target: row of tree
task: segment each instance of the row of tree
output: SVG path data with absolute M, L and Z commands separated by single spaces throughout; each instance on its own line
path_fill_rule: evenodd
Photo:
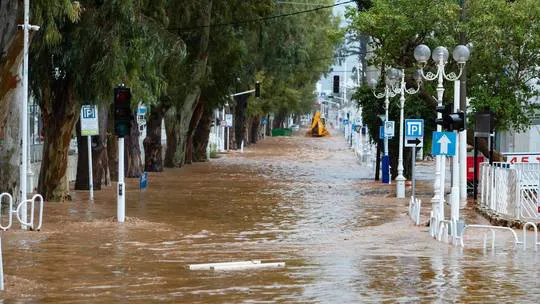
M 420 44 L 426 44 L 433 49 L 439 45 L 446 46 L 451 53 L 454 46 L 464 44 L 471 48 L 471 56 L 466 66 L 467 97 L 470 103 L 469 107 L 468 142 L 472 145 L 473 138 L 474 112 L 487 109 L 494 112 L 496 130 L 523 130 L 529 126 L 531 113 L 540 107 L 533 97 L 540 95 L 538 83 L 540 76 L 540 7 L 535 0 L 478 0 L 470 1 L 442 0 L 438 1 L 424 0 L 411 1 L 405 0 L 357 0 L 357 8 L 348 11 L 348 16 L 352 21 L 348 29 L 351 39 L 360 41 L 369 51 L 366 64 L 383 70 L 381 84 L 384 84 L 384 70 L 390 67 L 406 69 L 408 87 L 417 87 L 412 77 L 417 67 L 413 54 L 415 47 Z M 419 94 L 406 97 L 405 118 L 425 118 L 427 135 L 435 129 L 436 82 L 424 82 Z M 355 97 L 363 108 L 363 121 L 371 126 L 381 125 L 376 115 L 384 113 L 382 102 L 374 98 L 369 88 L 365 86 L 357 90 Z M 390 105 L 390 120 L 399 121 L 399 107 L 398 98 L 393 98 Z M 453 99 L 453 83 L 445 82 L 444 104 L 451 103 Z M 392 141 L 390 148 L 393 164 L 397 163 L 398 141 Z M 459 72 L 456 65 L 450 57 L 447 72 Z M 370 128 L 371 138 L 378 139 L 378 128 Z M 487 156 L 487 142 L 481 141 L 481 150 Z M 434 70 L 433 63 L 427 66 L 426 70 Z M 397 175 L 397 166 L 393 166 L 393 176 Z M 432 139 L 426 136 L 427 147 Z M 361 57 L 366 58 L 362 52 Z
M 74 1 L 33 0 L 31 4 L 31 24 L 40 24 L 41 30 L 32 36 L 30 56 L 31 92 L 41 109 L 44 135 L 43 155 L 37 191 L 49 200 L 59 201 L 70 197 L 65 185 L 69 145 L 74 131 L 78 134 L 79 159 L 76 189 L 87 188 L 86 143 L 80 136 L 79 117 L 81 104 L 98 104 L 100 114 L 100 135 L 93 138 L 94 185 L 98 188 L 117 179 L 117 146 L 112 131 L 111 107 L 113 88 L 122 82 L 133 90 L 133 110 L 142 101 L 150 108 L 144 146 L 145 164 L 141 163 L 138 128 L 134 120 L 130 136 L 126 137 L 126 173 L 128 177 L 138 177 L 142 171 L 161 171 L 165 167 L 180 167 L 193 161 L 204 161 L 214 110 L 229 102 L 235 121 L 231 145 L 257 142 L 262 117 L 273 115 L 277 127 L 292 113 L 309 111 L 314 100 L 315 83 L 333 61 L 333 53 L 341 35 L 330 9 L 318 9 L 292 14 L 307 7 L 276 3 L 270 0 L 247 1 L 241 0 L 125 0 L 112 1 L 90 0 Z M 3 133 L 0 189 L 16 194 L 18 174 L 18 117 L 16 105 L 20 99 L 20 81 L 18 77 L 22 54 L 22 33 L 17 31 L 16 24 L 22 20 L 22 0 L 1 1 L 0 26 L 0 129 Z M 256 81 L 262 81 L 263 90 L 260 100 L 246 95 L 230 100 L 230 93 L 252 89 Z M 167 141 L 165 155 L 162 160 L 161 123 L 164 118 L 166 122 Z M 334 3 L 329 0 L 319 2 L 328 5 Z M 308 3 L 308 0 L 299 0 L 295 3 Z

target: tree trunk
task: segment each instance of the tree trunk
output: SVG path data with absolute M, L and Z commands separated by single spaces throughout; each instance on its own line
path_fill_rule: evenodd
M 193 160 L 193 137 L 204 111 L 204 103 L 202 99 L 203 98 L 199 98 L 192 116 L 189 127 L 186 151 L 186 159 L 184 163 L 191 164 Z
M 176 152 L 176 148 L 177 148 L 175 132 L 177 128 L 176 127 L 177 122 L 174 118 L 166 117 L 165 123 L 166 133 L 167 138 L 166 139 L 166 151 L 165 155 L 164 166 L 168 168 L 175 168 L 174 160 L 174 156 Z
M 190 88 L 184 99 L 183 104 L 177 109 L 176 116 L 177 122 L 174 133 L 176 143 L 176 147 L 172 162 L 175 167 L 180 167 L 184 164 L 185 160 L 189 129 L 189 125 L 201 93 L 200 83 L 206 74 L 208 57 L 208 49 L 210 34 L 210 28 L 213 0 L 209 0 L 198 21 L 198 25 L 203 26 L 203 30 L 200 30 L 200 36 L 193 42 L 196 46 L 192 59 L 194 63 L 192 64 L 190 73 L 191 77 Z
M 380 180 L 380 176 L 381 158 L 381 140 L 379 140 L 377 141 L 376 150 L 376 156 L 375 171 L 375 175 L 374 179 L 377 181 Z
M 21 1 L 15 0 L 0 1 L 0 192 L 7 192 L 11 193 L 17 202 L 19 198 L 19 177 L 20 155 L 20 119 L 21 105 L 20 101 L 24 92 L 22 89 L 22 81 L 20 78 L 20 69 L 22 64 L 23 46 L 23 36 L 22 31 L 17 31 L 17 18 L 20 16 L 22 9 Z
M 163 172 L 163 165 L 162 152 L 163 148 L 161 143 L 162 123 L 164 117 L 169 107 L 162 101 L 156 106 L 152 106 L 150 112 L 147 124 L 147 136 L 144 141 L 145 161 L 145 171 L 152 172 Z
M 210 132 L 212 123 L 212 119 L 213 111 L 208 107 L 204 107 L 204 111 L 198 124 L 193 137 L 193 162 L 203 162 L 208 160 L 206 150 L 208 145 Z
M 256 144 L 259 139 L 260 129 L 260 116 L 254 116 L 251 123 L 251 134 L 250 143 L 255 144 Z
M 240 149 L 241 144 L 245 139 L 245 127 L 246 114 L 248 99 L 249 94 L 243 95 L 235 96 L 236 106 L 235 104 L 234 121 L 235 131 L 236 149 Z
M 45 134 L 43 157 L 41 165 L 38 188 L 38 192 L 47 200 L 54 201 L 62 201 L 70 198 L 69 191 L 66 186 L 66 174 L 68 162 L 68 153 L 70 140 L 76 123 L 79 118 L 79 103 L 73 99 L 71 84 L 68 76 L 66 79 L 61 81 L 55 81 L 51 83 L 51 90 L 54 94 L 45 95 L 41 103 Z
M 98 105 L 99 113 L 99 136 L 92 136 L 92 148 L 94 189 L 101 189 L 101 184 L 108 186 L 112 185 L 109 170 L 109 158 L 107 152 L 107 142 L 109 122 L 109 105 L 103 103 Z
M 134 118 L 131 121 L 130 135 L 124 138 L 125 151 L 124 168 L 126 178 L 139 178 L 142 174 L 142 165 L 140 145 L 139 139 L 140 133 L 138 124 Z

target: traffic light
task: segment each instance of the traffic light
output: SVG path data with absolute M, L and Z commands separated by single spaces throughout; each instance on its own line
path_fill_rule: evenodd
M 438 118 L 435 120 L 436 124 L 441 125 L 443 130 L 452 131 L 463 131 L 465 128 L 465 114 L 462 112 L 450 113 L 451 109 L 451 105 L 447 105 L 446 107 L 442 106 L 442 107 L 437 106 L 436 111 L 442 114 L 442 118 Z
M 124 137 L 130 134 L 131 120 L 132 122 L 133 116 L 131 109 L 131 92 L 130 88 L 120 86 L 114 89 L 114 134 L 119 137 Z
M 339 75 L 334 75 L 333 78 L 333 93 L 339 93 Z
M 255 97 L 258 98 L 261 96 L 261 92 L 260 83 L 258 80 L 255 85 Z
M 448 106 L 437 106 L 435 111 L 442 114 L 442 118 L 438 118 L 434 121 L 437 125 L 441 125 L 443 130 L 447 130 L 449 128 L 448 121 L 449 120 L 445 120 L 445 117 L 449 114 L 450 110 L 450 105 L 446 105 Z
M 455 113 L 451 113 L 445 116 L 443 119 L 447 120 L 447 123 L 449 127 L 448 130 L 451 131 L 461 131 L 465 130 L 465 124 L 464 126 L 465 118 L 465 114 L 462 112 L 459 112 Z

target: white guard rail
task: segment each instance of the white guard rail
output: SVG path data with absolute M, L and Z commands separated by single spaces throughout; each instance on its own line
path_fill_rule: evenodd
M 465 232 L 472 229 L 479 229 L 486 230 L 491 232 L 491 247 L 493 251 L 495 249 L 496 231 L 506 231 L 511 232 L 514 240 L 514 246 L 521 243 L 518 239 L 516 232 L 512 229 L 507 227 L 496 226 L 482 225 L 466 225 L 459 236 L 455 237 L 460 241 L 461 247 L 465 248 L 464 238 Z M 485 249 L 487 245 L 487 231 L 484 237 L 484 242 L 483 244 Z
M 479 186 L 480 198 L 479 203 L 481 206 L 494 212 L 516 220 L 521 219 L 536 221 L 540 221 L 540 215 L 538 202 L 540 202 L 540 163 L 525 163 L 521 164 L 495 163 L 492 166 L 487 163 L 480 164 L 480 182 Z

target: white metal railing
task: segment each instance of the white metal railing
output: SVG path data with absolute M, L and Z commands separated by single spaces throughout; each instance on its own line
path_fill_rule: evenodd
M 523 245 L 523 250 L 525 251 L 527 248 L 527 230 L 528 226 L 532 226 L 533 228 L 534 233 L 533 244 L 534 250 L 537 251 L 537 248 L 540 243 L 538 243 L 538 230 L 536 224 L 532 222 L 528 222 L 524 224 L 523 229 L 523 241 L 521 242 Z
M 411 219 L 414 223 L 416 225 L 420 225 L 420 218 L 421 204 L 421 200 L 413 197 L 412 196 L 409 202 L 409 207 L 408 212 Z
M 540 220 L 540 212 L 539 208 L 540 198 L 540 163 L 517 163 L 512 165 L 518 172 L 519 191 L 520 207 L 519 214 L 520 218 L 535 220 Z
M 480 199 L 479 204 L 483 207 L 491 210 L 498 214 L 504 215 L 514 219 L 524 219 L 536 221 L 540 221 L 540 215 L 538 203 L 540 200 L 540 164 L 533 163 L 525 164 L 493 163 L 493 166 L 483 162 L 480 166 Z
M 520 244 L 516 233 L 513 229 L 506 227 L 497 226 L 481 225 L 466 225 L 461 232 L 461 234 L 455 237 L 460 241 L 461 247 L 465 248 L 464 236 L 466 231 L 473 229 L 477 229 L 488 230 L 491 234 L 491 247 L 493 251 L 495 249 L 496 231 L 506 231 L 510 232 L 513 237 L 514 247 L 518 244 Z M 487 231 L 484 235 L 483 242 L 484 249 L 487 248 Z
M 11 228 L 13 221 L 13 214 L 15 214 L 17 219 L 21 225 L 26 226 L 33 230 L 39 231 L 42 225 L 44 201 L 42 196 L 38 194 L 35 195 L 30 199 L 25 200 L 19 203 L 19 205 L 13 210 L 13 197 L 8 193 L 0 193 L 0 228 L 5 231 Z M 1 215 L 2 205 L 5 197 L 7 198 L 8 204 L 8 209 L 7 214 L 8 218 L 8 222 L 7 226 L 2 226 L 1 221 L 2 213 Z M 1 243 L 1 237 L 0 240 L 0 290 L 4 290 L 4 286 L 3 263 Z M 36 200 L 40 205 L 38 211 L 38 218 L 37 227 L 35 224 L 35 206 Z M 20 207 L 27 206 L 25 205 L 30 204 L 30 219 L 28 222 L 24 219 L 20 217 L 28 218 L 28 210 L 24 210 Z M 21 211 L 27 213 L 22 216 Z

